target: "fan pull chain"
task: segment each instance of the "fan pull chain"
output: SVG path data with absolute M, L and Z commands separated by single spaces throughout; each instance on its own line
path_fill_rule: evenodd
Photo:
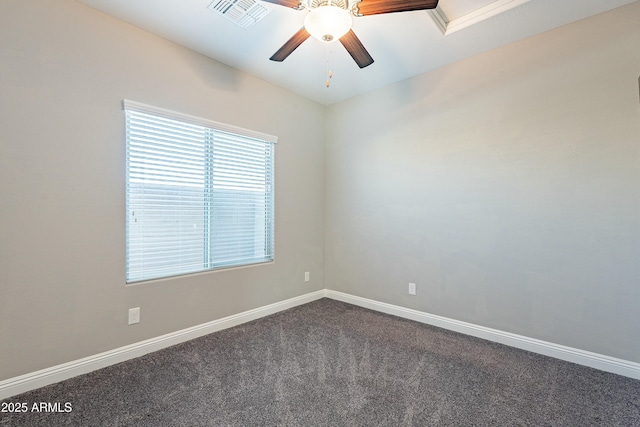
M 327 48 L 327 58 L 326 62 L 327 66 L 327 76 L 328 76 L 326 80 L 325 85 L 328 89 L 330 86 L 330 79 L 332 78 L 333 74 L 331 68 L 331 64 L 330 59 L 331 51 L 328 45 Z

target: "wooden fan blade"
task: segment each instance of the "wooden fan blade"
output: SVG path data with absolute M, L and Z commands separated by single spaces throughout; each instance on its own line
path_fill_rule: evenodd
M 364 68 L 372 64 L 374 61 L 359 39 L 351 29 L 346 34 L 339 39 L 339 40 L 360 68 Z
M 301 9 L 302 5 L 301 1 L 297 0 L 263 0 L 263 1 L 278 5 L 295 9 Z
M 363 16 L 388 13 L 421 10 L 432 9 L 437 8 L 438 0 L 363 0 L 356 4 L 357 14 Z
M 298 47 L 308 38 L 310 37 L 310 35 L 305 28 L 302 28 L 291 37 L 270 59 L 270 60 L 278 62 L 282 62 Z

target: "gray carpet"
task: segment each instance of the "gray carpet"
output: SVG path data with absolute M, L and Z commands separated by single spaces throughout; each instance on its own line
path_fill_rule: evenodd
M 0 426 L 46 426 L 69 425 L 96 426 L 513 426 L 640 426 L 640 381 L 576 365 L 327 299 L 314 302 L 72 379 L 11 398 L 6 402 L 56 402 L 72 404 L 72 413 L 52 413 L 0 414 Z

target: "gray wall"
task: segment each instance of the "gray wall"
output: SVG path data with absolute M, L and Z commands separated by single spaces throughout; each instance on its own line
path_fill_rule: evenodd
M 325 281 L 331 289 L 569 346 L 640 362 L 640 114 L 638 91 L 640 68 L 640 2 L 621 8 L 372 92 L 330 107 L 327 112 Z M 407 295 L 408 282 L 418 283 L 418 296 Z
M 324 107 L 150 34 L 72 0 L 0 1 L 0 380 L 41 369 L 324 288 L 323 272 L 324 180 Z M 268 265 L 209 273 L 125 287 L 125 166 L 124 119 L 120 101 L 125 98 L 279 136 L 276 152 L 276 262 Z M 141 306 L 141 324 L 127 327 L 127 309 Z M 311 282 L 304 283 L 304 271 L 311 271 Z

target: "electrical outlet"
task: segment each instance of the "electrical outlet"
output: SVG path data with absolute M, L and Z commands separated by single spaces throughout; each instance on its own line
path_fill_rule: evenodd
M 310 274 L 309 272 L 305 272 L 305 282 L 309 282 L 310 280 Z
M 408 293 L 411 295 L 416 295 L 416 284 L 414 283 L 409 283 Z
M 135 307 L 137 308 L 133 308 L 129 309 L 128 314 L 128 323 L 129 325 L 136 324 L 140 322 L 140 307 Z

